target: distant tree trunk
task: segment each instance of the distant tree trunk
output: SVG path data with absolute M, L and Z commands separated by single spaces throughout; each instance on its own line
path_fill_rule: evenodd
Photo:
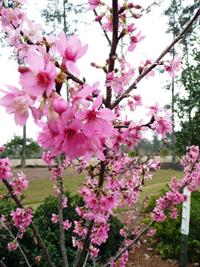
M 175 102 L 174 104 L 175 92 L 174 93 L 175 89 L 175 88 L 174 84 L 175 86 L 174 78 L 172 78 L 172 85 L 171 83 L 172 91 L 171 89 L 172 95 L 172 100 L 171 98 L 172 104 L 171 103 L 172 107 L 172 133 L 171 137 L 172 153 L 172 163 L 176 163 L 176 158 L 175 143 L 175 113 L 174 106 Z
M 24 125 L 23 128 L 23 139 L 22 146 L 21 161 L 21 168 L 25 168 L 26 166 L 26 138 L 27 140 L 26 135 L 26 125 Z
M 172 137 L 171 141 L 172 149 L 172 163 L 174 164 L 176 163 L 176 159 L 175 142 L 175 80 L 173 76 L 171 83 L 171 102 L 172 120 Z M 176 25 L 175 27 L 176 20 L 175 13 L 173 13 L 173 38 L 175 38 L 176 34 Z M 173 61 L 176 55 L 174 46 L 172 51 Z M 173 5 L 176 6 L 176 10 L 177 8 L 177 2 L 175 1 L 173 1 Z
M 67 27 L 66 12 L 66 4 L 69 2 L 67 0 L 63 0 L 63 29 L 66 34 L 68 30 Z

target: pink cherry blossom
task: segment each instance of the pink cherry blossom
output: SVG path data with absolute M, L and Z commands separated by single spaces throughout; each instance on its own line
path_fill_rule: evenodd
M 135 110 L 137 106 L 141 106 L 142 105 L 141 98 L 139 95 L 134 95 L 136 96 L 133 96 L 132 100 L 128 100 L 128 103 L 127 103 L 131 111 L 134 111 Z
M 12 177 L 11 169 L 10 166 L 10 162 L 8 158 L 3 158 L 1 159 L 0 160 L 0 181 L 2 181 L 4 179 L 8 179 Z
M 112 20 L 110 15 L 105 15 L 104 17 L 106 21 L 102 23 L 102 29 L 106 30 L 107 31 L 112 32 Z
M 15 122 L 21 126 L 23 126 L 26 122 L 29 116 L 29 109 L 34 102 L 34 98 L 30 97 L 25 91 L 17 89 L 16 87 L 11 86 L 7 86 L 9 90 L 8 92 L 3 91 L 6 95 L 0 99 L 0 105 L 6 107 L 6 111 L 11 114 L 14 114 Z
M 171 133 L 172 131 L 172 126 L 170 118 L 166 117 L 164 118 L 159 116 L 155 116 L 155 121 L 152 125 L 152 129 L 156 129 L 155 130 L 157 133 L 162 135 L 163 138 L 166 134 L 167 133 Z
M 119 262 L 119 266 L 122 267 L 126 267 L 126 264 L 128 260 L 128 254 L 129 256 L 127 249 L 122 255 L 120 258 Z
M 69 221 L 70 220 L 66 220 L 64 221 L 63 222 L 63 229 L 67 231 L 72 225 Z
M 129 25 L 128 25 L 126 29 L 128 33 L 131 33 L 136 30 L 136 27 L 134 23 L 133 23 Z
M 46 151 L 48 152 L 43 152 L 42 157 L 43 161 L 48 165 L 52 165 L 54 163 L 54 159 L 55 155 L 50 151 Z
M 8 250 L 11 252 L 17 250 L 18 246 L 19 245 L 15 242 L 9 242 L 7 245 Z
M 92 9 L 94 9 L 98 7 L 101 3 L 101 0 L 89 0 L 89 3 Z
M 156 229 L 154 228 L 150 228 L 147 233 L 147 236 L 150 237 L 154 236 L 156 233 Z
M 99 253 L 100 249 L 97 248 L 93 246 L 90 246 L 89 251 L 90 256 L 93 258 L 97 258 L 97 257 Z
M 160 110 L 161 112 L 161 109 L 157 103 L 154 105 L 149 107 L 149 111 L 147 115 L 152 115 L 150 116 L 157 115 Z
M 24 15 L 22 14 L 20 9 L 16 8 L 15 9 L 7 8 L 3 8 L 0 10 L 1 18 L 1 22 L 3 27 L 8 27 L 12 29 L 13 29 L 13 26 L 17 28 L 19 25 Z
M 56 112 L 60 114 L 61 114 L 66 111 L 67 107 L 67 103 L 63 98 L 59 97 L 55 97 L 53 101 L 53 107 Z
M 57 139 L 58 145 L 59 143 L 62 147 L 63 153 L 64 151 L 69 158 L 69 159 L 73 159 L 77 157 L 83 156 L 87 148 L 87 138 L 82 131 L 83 127 L 83 125 L 81 121 L 77 119 L 75 119 L 70 123 L 66 124 L 64 119 L 63 124 L 63 131 L 58 135 Z
M 54 224 L 58 223 L 59 219 L 59 216 L 53 213 L 51 219 L 52 223 Z
M 58 51 L 63 58 L 63 63 L 69 71 L 77 75 L 79 75 L 79 71 L 76 65 L 76 61 L 83 56 L 86 52 L 88 48 L 88 46 L 87 45 L 83 46 L 77 35 L 73 35 L 73 36 L 67 38 L 64 32 L 61 32 L 59 38 L 59 39 L 56 43 L 56 47 Z
M 138 32 L 136 35 L 132 35 L 130 39 L 131 42 L 128 48 L 128 51 L 131 52 L 135 49 L 138 43 L 142 41 L 145 37 L 146 36 L 142 36 L 141 33 L 142 32 Z
M 181 59 L 177 57 L 176 57 L 167 64 L 165 65 L 165 69 L 173 79 L 175 77 L 177 76 L 181 66 Z
M 68 198 L 65 196 L 63 196 L 62 198 L 62 202 L 61 205 L 62 203 L 62 208 L 67 208 L 68 206 Z
M 18 176 L 18 178 L 14 178 L 10 183 L 10 184 L 12 187 L 15 195 L 20 195 L 24 192 L 22 191 L 28 188 L 29 181 L 28 183 L 28 181 L 25 174 L 22 172 L 17 174 Z
M 177 209 L 175 208 L 174 207 L 170 214 L 170 218 L 174 220 L 176 220 L 179 214 Z
M 101 245 L 103 243 L 105 243 L 108 237 L 109 225 L 107 224 L 101 224 L 101 225 L 96 228 L 96 230 L 94 227 L 93 233 L 91 237 L 91 240 L 92 244 Z
M 102 103 L 102 98 L 99 96 L 93 104 L 90 110 L 84 111 L 86 112 L 79 113 L 79 118 L 84 119 L 87 121 L 84 125 L 83 132 L 84 132 L 86 136 L 91 137 L 97 134 L 97 133 L 103 136 L 107 136 L 111 135 L 112 131 L 112 126 L 110 122 L 115 118 L 115 117 L 112 111 L 106 108 L 102 108 L 102 110 L 100 107 Z
M 38 141 L 45 149 L 49 149 L 56 148 L 56 140 L 60 133 L 60 126 L 58 121 L 49 121 L 48 123 L 44 125 L 41 132 L 40 132 L 38 137 Z M 56 155 L 58 152 L 59 151 L 55 150 L 52 152 Z
M 49 97 L 51 94 L 55 83 L 56 71 L 55 65 L 51 62 L 47 56 L 46 57 L 35 50 L 29 50 L 27 57 L 27 62 L 29 67 L 19 67 L 20 77 L 20 81 L 22 86 L 26 92 L 32 96 L 39 97 L 37 96 L 41 96 L 44 94 Z
M 17 208 L 16 210 L 11 212 L 12 219 L 14 223 L 14 225 L 18 228 L 22 229 L 22 230 L 28 227 L 30 224 L 33 216 L 32 215 L 32 211 L 31 209 L 27 209 L 27 210 L 21 208 Z

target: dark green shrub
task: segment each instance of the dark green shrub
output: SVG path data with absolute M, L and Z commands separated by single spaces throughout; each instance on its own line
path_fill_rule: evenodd
M 34 222 L 37 226 L 42 237 L 48 249 L 53 260 L 56 264 L 56 267 L 62 267 L 59 241 L 59 229 L 58 224 L 53 224 L 51 221 L 51 217 L 52 213 L 58 213 L 57 204 L 57 199 L 53 197 L 49 197 L 45 199 L 44 203 L 39 206 L 35 212 L 34 217 Z M 101 246 L 100 251 L 99 258 L 99 262 L 105 262 L 110 256 L 114 255 L 124 239 L 119 235 L 119 231 L 123 226 L 121 222 L 115 217 L 110 217 L 110 228 L 109 237 L 106 243 Z M 37 266 L 44 267 L 49 267 L 42 257 L 38 265 L 35 262 L 35 256 L 41 256 L 41 252 L 33 243 L 31 237 L 31 233 L 28 232 L 25 237 L 21 241 L 20 243 L 24 250 L 28 252 L 30 262 L 33 267 Z M 21 255 L 18 251 L 9 253 L 6 247 L 9 240 L 7 236 L 3 242 L 0 242 L 0 258 L 6 258 L 5 263 L 10 267 L 22 266 L 26 266 Z M 68 207 L 64 211 L 64 219 L 68 219 L 70 221 L 79 220 L 78 215 L 75 210 L 76 205 L 81 206 L 84 204 L 82 198 L 77 195 L 73 196 L 66 192 L 68 199 Z M 71 267 L 74 260 L 76 251 L 73 247 L 71 241 L 72 231 L 71 227 L 66 233 L 66 245 L 70 265 Z M 9 200 L 6 205 L 4 201 L 0 206 L 0 214 L 9 215 L 14 208 L 14 207 Z M 0 229 L 0 235 L 2 232 Z
M 180 230 L 181 224 L 181 218 L 182 206 L 178 207 L 180 215 L 176 220 L 172 220 L 172 219 L 168 217 L 167 220 L 162 223 L 157 223 L 153 226 L 156 228 L 156 234 L 152 240 L 152 244 L 154 247 L 160 254 L 164 258 L 172 258 L 179 259 L 180 254 L 181 234 Z M 191 202 L 190 223 L 190 227 L 188 243 L 188 258 L 190 262 L 200 262 L 200 192 L 194 192 L 191 196 Z M 150 201 L 148 207 L 145 211 L 149 213 L 155 206 L 155 201 L 157 197 L 153 196 Z

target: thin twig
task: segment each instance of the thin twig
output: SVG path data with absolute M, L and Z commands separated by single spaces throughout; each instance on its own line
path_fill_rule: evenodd
M 30 227 L 31 228 L 36 239 L 39 247 L 40 247 L 43 253 L 44 257 L 46 260 L 49 266 L 50 267 L 55 267 L 54 263 L 52 261 L 47 248 L 42 238 L 39 233 L 38 229 L 37 228 L 33 222 L 31 222 Z M 24 209 L 24 208 L 21 202 L 15 194 L 14 194 L 12 186 L 11 186 L 7 180 L 3 179 L 3 182 L 8 190 L 10 194 L 10 195 L 14 201 L 16 203 L 17 207 Z
M 67 76 L 67 78 L 72 80 L 77 83 L 81 85 L 83 85 L 85 82 L 77 77 L 66 69 L 66 67 L 64 70 L 56 60 L 55 65 L 55 66 L 61 69 Z
M 87 253 L 83 267 L 86 267 L 87 261 L 89 257 L 89 253 L 87 251 Z
M 135 237 L 129 245 L 125 247 L 110 261 L 103 266 L 103 267 L 107 267 L 111 265 L 112 261 L 114 261 L 118 260 L 123 253 L 127 250 L 128 250 L 139 240 L 141 236 L 147 232 L 149 228 L 153 225 L 154 222 L 152 220 L 140 233 L 140 234 Z
M 20 245 L 18 241 L 11 231 L 4 223 L 1 219 L 0 222 L 3 227 L 7 232 L 8 230 L 8 232 L 14 241 L 16 242 L 21 253 L 24 258 L 26 263 L 28 267 L 31 267 L 31 264 L 29 262 L 27 257 L 26 256 L 26 255 Z
M 101 28 L 102 29 L 106 39 L 107 39 L 107 40 L 109 44 L 110 47 L 111 45 L 112 44 L 110 39 L 105 29 L 103 29 L 101 20 L 98 20 L 99 24 L 100 24 Z M 98 14 L 96 10 L 94 9 L 93 11 L 96 17 L 98 17 Z
M 59 201 L 58 206 L 59 219 L 60 237 L 60 246 L 62 255 L 63 263 L 63 267 L 67 267 L 69 266 L 67 254 L 67 250 L 65 244 L 66 239 L 65 238 L 65 233 L 63 227 L 63 209 L 62 204 L 64 192 L 63 194 L 63 184 L 62 177 L 60 176 L 58 177 L 57 178 L 57 182 L 59 190 L 58 203 Z M 59 159 L 59 164 L 57 165 L 60 165 L 60 161 Z
M 172 42 L 168 45 L 154 62 L 136 78 L 136 79 L 125 92 L 114 101 L 111 105 L 111 109 L 115 108 L 124 98 L 126 98 L 133 89 L 136 89 L 137 84 L 153 69 L 157 66 L 160 61 L 175 45 L 177 43 L 182 39 L 183 39 L 185 35 L 195 21 L 196 21 L 200 14 L 200 9 L 198 9 L 198 10 L 191 20 L 190 20 L 184 28 Z
M 77 262 L 76 267 L 82 267 L 85 261 L 85 259 L 87 255 L 87 251 L 89 247 L 90 243 L 90 235 L 91 235 L 94 224 L 94 221 L 90 221 L 89 224 L 86 236 L 84 240 L 83 247 L 83 248 L 79 255 Z M 100 164 L 99 180 L 98 187 L 99 189 L 102 188 L 104 182 L 104 178 L 105 174 L 106 165 L 104 161 L 101 161 Z M 100 192 L 100 191 L 101 190 L 97 191 Z M 106 152 L 105 153 L 106 155 Z M 98 197 L 98 194 L 97 195 Z
M 140 125 L 139 127 L 141 128 L 146 127 L 151 128 L 151 123 L 152 125 L 155 121 L 155 120 L 154 116 L 152 116 L 150 121 L 148 123 Z M 121 125 L 114 125 L 114 128 L 118 129 L 129 128 L 130 126 L 130 122 L 129 124 Z

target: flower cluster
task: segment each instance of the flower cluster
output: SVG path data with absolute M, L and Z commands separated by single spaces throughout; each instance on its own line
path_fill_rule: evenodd
M 27 209 L 27 210 L 21 208 L 17 208 L 16 210 L 11 212 L 12 219 L 15 226 L 21 230 L 23 231 L 30 225 L 33 215 L 32 216 L 32 211 L 31 209 Z
M 2 180 L 11 178 L 12 176 L 10 165 L 10 162 L 8 158 L 2 158 L 4 159 L 0 159 L 0 181 L 2 181 Z
M 22 172 L 20 173 L 18 173 L 18 177 L 17 178 L 13 178 L 11 182 L 10 181 L 10 185 L 11 185 L 13 189 L 13 193 L 16 195 L 20 195 L 24 192 L 22 191 L 28 188 L 29 181 L 28 183 L 28 181 L 25 174 Z
M 186 186 L 191 192 L 198 190 L 200 186 L 200 154 L 199 147 L 195 146 L 192 146 L 188 148 L 187 153 L 181 162 L 184 168 L 184 177 L 180 180 L 176 179 L 176 177 L 173 177 L 169 185 L 170 189 L 164 196 L 159 198 L 156 202 L 156 206 L 153 211 L 152 215 L 152 219 L 155 221 L 161 222 L 165 220 L 167 211 L 169 211 L 171 219 L 177 219 L 178 213 L 176 206 L 182 203 L 186 200 L 186 196 L 184 195 L 183 190 Z
M 53 153 L 50 151 L 46 151 L 48 152 L 43 152 L 42 157 L 43 161 L 48 165 L 51 166 L 54 162 L 54 157 L 55 157 Z

